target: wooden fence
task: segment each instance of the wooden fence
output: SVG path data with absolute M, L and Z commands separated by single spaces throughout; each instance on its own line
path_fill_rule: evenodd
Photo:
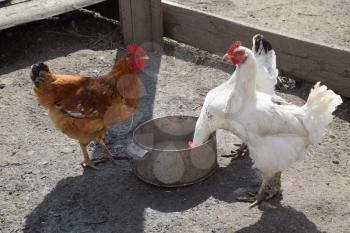
M 138 43 L 149 42 L 150 46 L 156 48 L 155 44 L 162 44 L 162 37 L 164 36 L 217 54 L 222 55 L 234 40 L 241 40 L 246 47 L 251 47 L 251 37 L 257 33 L 263 34 L 272 44 L 277 54 L 277 64 L 281 73 L 293 78 L 313 82 L 321 81 L 332 89 L 345 96 L 350 97 L 350 50 L 346 48 L 341 48 L 303 39 L 281 34 L 267 29 L 259 28 L 230 20 L 208 13 L 189 8 L 166 0 L 119 0 L 119 5 L 115 4 L 117 0 L 28 0 L 6 0 L 13 3 L 11 6 L 0 7 L 0 30 L 28 22 L 42 19 L 99 3 L 105 6 L 99 9 L 103 12 L 108 10 L 110 16 L 115 11 L 116 18 L 120 20 L 125 43 L 134 42 Z M 110 7 L 105 5 L 110 2 Z M 118 9 L 110 10 L 119 7 L 119 15 Z

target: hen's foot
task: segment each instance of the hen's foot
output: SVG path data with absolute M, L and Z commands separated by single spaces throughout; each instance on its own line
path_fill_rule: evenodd
M 279 172 L 275 174 L 274 186 L 272 187 L 271 191 L 266 192 L 267 196 L 266 196 L 265 200 L 269 200 L 276 196 L 276 195 L 280 193 L 281 185 L 281 172 Z
M 113 156 L 109 157 L 111 156 L 107 156 L 105 157 L 94 159 L 92 159 L 93 163 L 96 165 L 109 161 L 112 161 L 114 164 L 114 160 L 128 160 L 131 158 L 125 157 L 118 156 L 118 157 Z
M 252 193 L 248 193 L 250 197 L 239 197 L 235 199 L 242 202 L 247 202 L 252 203 L 249 208 L 252 208 L 258 205 L 263 201 L 267 201 L 271 199 L 280 193 L 281 181 L 281 172 L 279 172 L 275 174 L 274 186 L 273 184 L 272 190 L 268 191 L 266 191 L 266 189 L 268 182 L 265 178 L 263 181 L 259 190 L 256 194 Z
M 241 202 L 245 202 L 252 203 L 249 207 L 250 208 L 252 208 L 258 205 L 264 200 L 265 200 L 265 196 L 264 193 L 257 193 L 259 194 L 249 192 L 248 195 L 250 196 L 246 197 L 237 197 L 236 200 Z
M 115 163 L 114 160 L 128 160 L 131 158 L 127 157 L 117 156 L 113 156 L 104 144 L 104 143 L 102 144 L 104 148 L 106 153 L 104 154 L 106 155 L 101 158 L 95 159 L 93 160 L 95 164 L 95 165 L 106 162 L 107 161 L 113 161 L 111 162 Z
M 257 193 L 250 192 L 246 193 L 250 196 L 242 197 L 237 197 L 236 200 L 241 202 L 245 202 L 252 203 L 256 200 L 256 197 Z
M 236 200 L 241 202 L 245 202 L 252 203 L 249 207 L 250 208 L 252 208 L 260 204 L 261 204 L 262 201 L 268 201 L 279 194 L 279 191 L 273 190 L 272 191 L 266 192 L 265 193 L 262 197 L 258 195 L 255 195 L 251 193 L 247 193 L 251 196 L 247 197 L 237 197 Z
M 111 154 L 107 154 L 106 157 L 105 157 L 101 159 L 105 161 L 107 160 L 111 161 L 116 160 L 130 160 L 130 159 L 129 157 L 119 156 L 112 156 Z
M 114 160 L 114 156 L 113 158 L 112 154 L 108 153 L 107 154 L 104 158 L 111 161 Z
M 129 157 L 119 156 L 113 156 L 110 152 L 110 151 L 106 149 L 105 152 L 106 150 L 106 156 L 101 159 L 102 160 L 101 162 L 108 160 L 108 161 L 119 160 L 130 160 L 130 158 Z
M 80 142 L 80 146 L 84 157 L 84 159 L 81 163 L 82 166 L 85 167 L 89 167 L 96 170 L 100 170 L 95 166 L 96 164 L 90 160 L 87 149 L 87 144 L 81 143 Z
M 98 170 L 100 169 L 95 166 L 96 164 L 89 159 L 89 160 L 84 159 L 80 164 L 84 167 L 88 167 L 94 169 L 94 170 Z
M 239 148 L 235 150 L 231 150 L 231 154 L 226 155 L 222 155 L 222 157 L 232 158 L 232 160 L 238 159 L 238 158 L 242 157 L 248 153 L 248 148 L 246 144 L 244 143 L 240 144 L 235 144 L 235 146 L 239 146 Z
M 107 160 L 113 161 L 114 160 L 128 160 L 131 158 L 118 156 L 113 156 L 111 152 L 110 152 L 108 148 L 105 144 L 102 138 L 98 138 L 100 139 L 97 139 L 97 142 L 101 145 L 104 150 L 106 155 L 99 163 L 103 162 Z

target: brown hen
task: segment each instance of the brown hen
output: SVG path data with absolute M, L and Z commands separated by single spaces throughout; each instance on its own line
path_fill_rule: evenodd
M 93 139 L 102 146 L 107 154 L 107 159 L 113 159 L 112 155 L 106 146 L 103 140 L 105 132 L 107 126 L 116 123 L 126 121 L 133 113 L 136 109 L 140 93 L 140 83 L 137 75 L 144 67 L 144 63 L 147 57 L 142 49 L 135 45 L 128 45 L 128 54 L 123 58 L 117 61 L 110 72 L 100 77 L 84 77 L 77 75 L 61 75 L 50 72 L 48 66 L 42 63 L 38 64 L 32 66 L 31 74 L 31 78 L 34 84 L 33 90 L 37 97 L 38 103 L 48 109 L 50 117 L 56 127 L 69 137 L 79 141 L 84 158 L 81 164 L 92 168 L 97 169 L 94 163 L 90 160 L 87 149 L 87 146 Z M 117 160 L 123 157 L 115 157 Z

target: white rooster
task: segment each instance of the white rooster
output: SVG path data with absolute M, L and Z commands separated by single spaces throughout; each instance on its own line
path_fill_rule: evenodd
M 262 183 L 257 195 L 249 198 L 243 198 L 239 200 L 252 202 L 251 207 L 258 205 L 262 201 L 273 197 L 280 191 L 280 184 L 281 172 L 287 168 L 290 164 L 302 158 L 306 154 L 308 146 L 319 142 L 327 126 L 332 120 L 332 113 L 342 102 L 341 97 L 318 83 L 311 91 L 306 104 L 301 107 L 295 105 L 276 102 L 273 96 L 256 90 L 257 73 L 258 67 L 256 59 L 253 53 L 250 49 L 241 46 L 240 42 L 235 42 L 230 48 L 225 56 L 232 63 L 236 65 L 236 70 L 230 79 L 222 85 L 207 94 L 204 106 L 197 123 L 193 141 L 193 145 L 199 145 L 206 141 L 212 132 L 218 129 L 225 129 L 232 132 L 246 142 L 249 148 L 251 157 L 254 163 L 253 167 L 259 169 L 262 175 Z M 275 178 L 274 186 L 267 196 L 265 196 L 266 188 L 272 178 Z
M 276 67 L 276 56 L 271 44 L 260 34 L 258 34 L 253 37 L 252 41 L 253 45 L 252 48 L 254 56 L 257 62 L 256 83 L 256 90 L 271 95 L 276 102 L 286 103 L 283 98 L 279 97 L 275 94 L 275 86 L 277 82 L 278 73 L 278 69 Z M 218 87 L 211 90 L 206 97 L 202 110 L 201 115 L 204 116 L 199 119 L 197 123 L 197 128 L 200 127 L 202 121 L 206 121 L 206 117 L 203 115 L 207 108 L 206 106 L 210 106 L 210 108 L 220 108 L 221 104 L 225 104 L 227 97 L 232 91 L 232 86 L 228 80 Z M 246 154 L 247 147 L 246 143 L 242 143 L 237 150 L 231 150 L 231 154 L 227 155 L 223 155 L 223 157 L 233 157 L 233 159 L 238 158 Z M 210 132 L 213 132 L 217 129 L 215 124 L 209 119 Z M 234 76 L 235 72 L 231 75 Z M 220 106 L 217 106 L 218 103 Z

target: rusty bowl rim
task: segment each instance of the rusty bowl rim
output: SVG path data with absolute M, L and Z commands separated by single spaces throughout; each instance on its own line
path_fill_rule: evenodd
M 214 134 L 211 134 L 208 140 L 202 144 L 193 148 L 189 148 L 176 150 L 163 150 L 149 147 L 142 144 L 135 139 L 135 135 L 136 133 L 140 128 L 153 121 L 159 120 L 164 118 L 175 117 L 180 117 L 184 118 L 185 117 L 198 118 L 197 116 L 183 115 L 166 115 L 168 116 L 164 116 L 153 118 L 144 122 L 137 126 L 133 132 L 133 136 L 132 139 L 135 144 L 139 146 L 148 151 L 168 152 L 174 152 L 189 151 L 197 149 L 204 146 L 208 144 L 215 139 L 215 138 Z

